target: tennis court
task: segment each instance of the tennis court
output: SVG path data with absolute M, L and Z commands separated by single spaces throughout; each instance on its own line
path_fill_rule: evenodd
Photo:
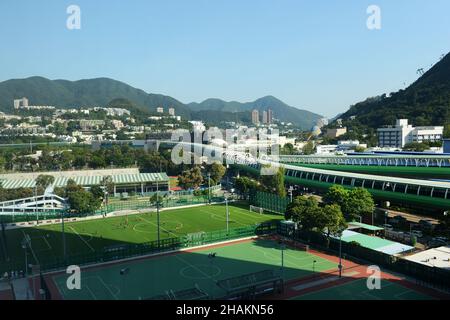
M 310 275 L 314 272 L 319 272 L 336 268 L 336 263 L 302 250 L 287 248 L 283 251 L 284 269 L 281 268 L 282 250 L 276 241 L 265 239 L 250 240 L 242 241 L 220 246 L 213 246 L 192 251 L 183 252 L 123 263 L 85 269 L 81 274 L 81 290 L 68 290 L 66 284 L 68 275 L 64 274 L 55 275 L 51 277 L 58 295 L 65 299 L 97 300 L 102 299 L 145 299 L 160 295 L 170 290 L 177 291 L 197 287 L 213 298 L 223 297 L 224 292 L 216 285 L 216 281 L 265 270 L 275 270 L 280 276 L 286 280 L 298 279 Z M 209 253 L 217 253 L 213 259 L 209 257 Z

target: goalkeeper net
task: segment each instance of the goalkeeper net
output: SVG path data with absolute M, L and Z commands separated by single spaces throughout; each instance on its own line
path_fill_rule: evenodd
M 261 207 L 250 205 L 250 209 L 248 209 L 252 212 L 255 212 L 261 214 L 265 213 L 264 212 L 264 209 Z

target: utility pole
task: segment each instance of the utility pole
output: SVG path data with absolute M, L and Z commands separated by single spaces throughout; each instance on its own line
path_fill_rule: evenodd
M 211 189 L 210 182 L 210 177 L 211 175 L 209 171 L 208 173 L 208 203 L 211 204 L 211 192 L 210 187 Z
M 64 208 L 61 212 L 61 220 L 62 232 L 63 250 L 63 256 L 65 266 L 67 264 L 66 247 L 65 231 L 64 222 Z
M 338 267 L 339 271 L 339 278 L 343 277 L 342 276 L 342 231 L 340 232 L 339 241 L 339 263 Z
M 156 184 L 157 188 L 157 222 L 157 236 L 158 250 L 160 247 L 160 217 L 159 200 L 159 185 L 157 180 Z
M 226 210 L 226 223 L 227 235 L 229 232 L 229 212 L 228 201 L 227 194 L 224 194 L 225 198 Z

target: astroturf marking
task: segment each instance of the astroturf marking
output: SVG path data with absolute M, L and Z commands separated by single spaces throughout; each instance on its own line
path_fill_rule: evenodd
M 98 300 L 94 293 L 91 291 L 88 285 L 85 285 L 85 286 L 87 289 L 89 293 L 94 299 L 94 300 Z
M 36 255 L 32 247 L 31 241 L 30 239 L 29 247 L 32 254 L 35 260 L 36 264 L 40 264 L 39 261 L 39 260 Z M 27 234 L 23 231 L 23 230 L 21 230 L 24 236 L 25 239 Z M 31 237 L 30 238 L 31 240 Z
M 197 267 L 189 262 L 183 259 L 177 255 L 174 255 L 174 257 L 175 257 L 184 263 L 201 273 L 207 278 L 205 279 L 209 279 L 213 281 L 212 276 L 207 274 Z
M 177 238 L 178 236 L 178 235 L 160 226 L 160 229 L 164 230 L 169 233 L 176 236 Z M 154 223 L 148 220 L 143 218 L 142 216 L 141 219 L 157 227 L 158 227 L 157 224 Z
M 71 226 L 68 227 L 84 242 L 89 248 L 90 248 L 92 252 L 95 252 L 95 250 L 81 235 Z
M 108 286 L 103 280 L 100 276 L 96 276 L 92 278 L 97 278 L 101 283 L 109 292 L 113 297 L 116 300 L 118 300 L 118 298 L 112 291 Z

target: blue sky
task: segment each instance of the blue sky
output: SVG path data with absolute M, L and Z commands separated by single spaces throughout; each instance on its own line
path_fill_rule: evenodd
M 0 5 L 0 81 L 37 75 L 55 79 L 73 80 L 98 77 L 108 77 L 120 80 L 149 92 L 167 94 L 186 103 L 213 97 L 227 100 L 250 101 L 266 95 L 273 95 L 293 106 L 310 110 L 330 117 L 344 111 L 352 104 L 371 96 L 396 91 L 417 79 L 416 71 L 419 67 L 428 68 L 443 54 L 450 51 L 450 0 L 371 0 L 314 0 L 94 0 L 1 0 Z M 81 9 L 81 30 L 67 30 L 66 25 L 66 7 L 76 3 Z M 366 28 L 367 8 L 371 3 L 381 7 L 382 30 L 370 30 Z

